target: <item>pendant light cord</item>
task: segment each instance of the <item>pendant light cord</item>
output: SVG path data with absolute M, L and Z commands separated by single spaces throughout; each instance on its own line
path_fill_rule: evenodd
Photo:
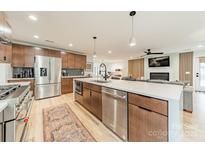
M 132 16 L 132 32 L 131 36 L 133 37 L 134 33 L 134 16 Z

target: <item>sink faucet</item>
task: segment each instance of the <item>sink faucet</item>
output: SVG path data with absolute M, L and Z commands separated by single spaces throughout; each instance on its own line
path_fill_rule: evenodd
M 103 76 L 102 74 L 102 76 L 106 81 L 109 76 L 107 74 L 107 68 L 105 64 L 103 63 L 100 64 L 100 69 L 99 73 L 100 75 L 102 71 L 101 70 L 104 66 L 105 71 L 104 69 L 105 75 Z

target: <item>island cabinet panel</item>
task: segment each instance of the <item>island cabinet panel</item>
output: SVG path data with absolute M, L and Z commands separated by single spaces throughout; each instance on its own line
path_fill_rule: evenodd
M 61 83 L 61 90 L 62 94 L 72 93 L 73 91 L 73 79 L 71 78 L 62 78 Z
M 129 125 L 129 141 L 138 141 L 140 142 L 145 141 L 143 142 L 155 141 L 159 142 L 160 141 L 165 142 L 163 141 L 168 141 L 168 102 L 166 101 L 148 97 L 130 93 L 128 93 L 128 103 L 129 103 L 128 107 L 129 117 L 128 115 Z
M 168 141 L 167 132 L 168 134 L 167 128 L 168 130 L 168 124 L 167 122 L 168 120 L 167 116 L 162 115 L 146 109 L 140 107 L 135 105 L 129 104 L 129 141 L 136 142 L 164 142 Z
M 76 101 L 82 105 L 83 101 L 83 96 L 77 93 L 75 93 L 75 101 Z
M 82 105 L 94 115 L 101 120 L 102 120 L 102 100 L 101 87 L 99 86 L 87 83 L 83 83 L 83 101 Z

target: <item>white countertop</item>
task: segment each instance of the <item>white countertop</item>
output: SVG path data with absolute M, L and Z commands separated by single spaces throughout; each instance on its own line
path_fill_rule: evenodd
M 164 100 L 168 100 L 175 101 L 179 102 L 180 100 L 183 89 L 183 86 L 181 85 L 174 85 L 168 84 L 154 83 L 135 81 L 117 80 L 111 80 L 111 82 L 107 83 L 102 83 L 91 81 L 96 79 L 92 78 L 77 78 L 79 79 L 74 79 L 76 80 L 84 82 L 86 82 L 94 84 L 101 86 L 106 87 L 117 89 L 124 91 L 125 91 L 142 95 L 160 99 Z
M 8 103 L 7 102 L 2 100 L 2 102 L 0 99 L 0 112 L 2 112 L 8 105 Z
M 34 78 L 10 78 L 12 79 L 8 79 L 11 80 L 34 80 Z
M 62 76 L 62 78 L 88 78 L 88 76 Z
M 26 86 L 31 84 L 30 83 L 29 81 L 26 81 L 22 82 L 13 82 L 0 84 L 0 86 L 6 85 L 10 85 L 19 84 L 22 86 Z

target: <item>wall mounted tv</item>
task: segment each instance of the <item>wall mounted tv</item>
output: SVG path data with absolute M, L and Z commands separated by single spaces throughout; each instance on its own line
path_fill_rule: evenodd
M 170 65 L 170 60 L 169 56 L 164 56 L 162 57 L 158 57 L 150 58 L 148 59 L 149 67 L 169 67 Z

